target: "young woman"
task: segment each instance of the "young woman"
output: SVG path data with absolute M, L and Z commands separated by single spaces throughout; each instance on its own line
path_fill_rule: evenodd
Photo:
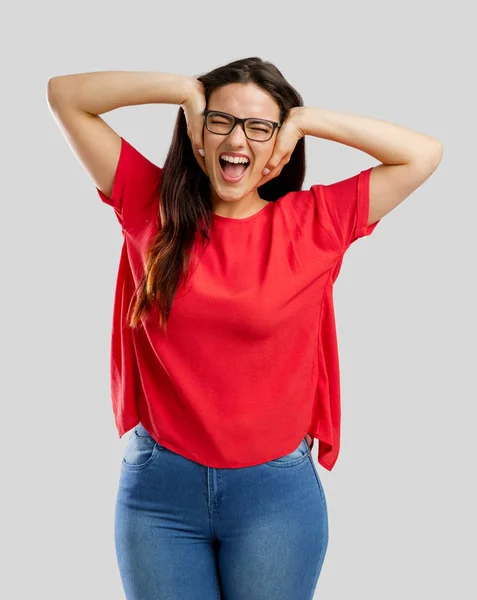
M 132 429 L 123 458 L 115 515 L 115 542 L 121 577 L 127 599 L 160 600 L 310 600 L 316 587 L 328 545 L 328 515 L 324 491 L 310 452 L 315 438 L 319 439 L 318 462 L 330 471 L 338 458 L 340 439 L 339 369 L 332 292 L 346 250 L 355 240 L 371 234 L 379 221 L 429 178 L 440 162 L 443 147 L 436 139 L 387 122 L 303 105 L 302 98 L 274 65 L 253 57 L 225 65 L 197 78 L 156 72 L 97 72 L 56 77 L 48 82 L 49 108 L 74 152 L 93 180 L 101 199 L 113 208 L 125 236 L 117 280 L 112 332 L 111 387 L 114 414 L 119 436 Z M 153 164 L 98 116 L 119 107 L 150 103 L 180 104 L 171 145 L 163 168 Z M 360 148 L 381 163 L 344 180 L 303 190 L 306 134 Z

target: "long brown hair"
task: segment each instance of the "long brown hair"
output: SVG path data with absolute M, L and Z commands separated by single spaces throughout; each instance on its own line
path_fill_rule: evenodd
M 208 243 L 212 216 L 209 180 L 196 161 L 187 131 L 187 124 L 183 108 L 179 107 L 172 140 L 164 165 L 159 187 L 160 205 L 160 229 L 146 251 L 144 262 L 144 275 L 135 292 L 137 300 L 128 325 L 135 329 L 155 300 L 158 309 L 159 325 L 166 330 L 173 299 L 182 277 L 186 277 L 189 269 L 190 254 L 198 231 Z M 257 57 L 251 57 L 229 63 L 197 78 L 203 83 L 207 104 L 213 91 L 220 87 L 234 83 L 254 83 L 270 94 L 276 101 L 280 109 L 280 122 L 284 121 L 292 107 L 303 106 L 302 96 L 286 80 L 276 66 Z M 257 190 L 261 198 L 273 202 L 290 192 L 301 190 L 305 175 L 305 141 L 302 137 L 297 143 L 289 161 L 278 176 L 264 184 Z

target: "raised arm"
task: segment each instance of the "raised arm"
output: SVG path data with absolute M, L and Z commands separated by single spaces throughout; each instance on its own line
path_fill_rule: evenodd
M 197 86 L 197 79 L 184 75 L 154 72 L 105 71 L 58 76 L 48 80 L 47 101 L 52 114 L 70 147 L 98 189 L 110 198 L 121 149 L 121 138 L 99 115 L 123 106 L 157 103 L 182 105 Z

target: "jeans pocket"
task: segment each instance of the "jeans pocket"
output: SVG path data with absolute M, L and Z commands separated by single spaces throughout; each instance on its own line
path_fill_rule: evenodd
M 310 454 L 311 450 L 305 436 L 297 448 L 291 452 L 287 454 L 272 460 L 265 463 L 264 464 L 272 466 L 281 467 L 288 467 L 295 466 L 302 463 Z
M 159 445 L 139 422 L 132 432 L 127 442 L 122 461 L 122 465 L 125 469 L 135 471 L 141 470 L 147 467 L 155 458 L 159 451 Z
M 322 500 L 326 507 L 326 499 L 324 489 L 318 472 L 317 468 L 314 463 L 313 458 L 310 454 L 310 457 L 309 457 L 317 483 L 321 496 Z

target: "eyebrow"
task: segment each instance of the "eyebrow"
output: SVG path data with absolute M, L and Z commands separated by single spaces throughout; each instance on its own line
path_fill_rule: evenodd
M 244 117 L 244 119 L 264 120 L 264 121 L 275 122 L 275 121 L 276 120 L 263 117 Z M 235 118 L 239 118 L 234 115 L 225 111 L 221 111 L 217 109 L 208 109 L 212 112 L 216 112 L 228 115 L 233 117 Z

